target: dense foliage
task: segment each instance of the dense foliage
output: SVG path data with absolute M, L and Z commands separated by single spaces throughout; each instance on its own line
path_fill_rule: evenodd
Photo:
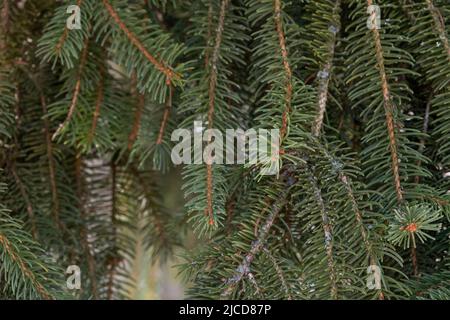
M 0 297 L 15 299 L 119 299 L 129 297 L 129 289 L 136 285 L 130 271 L 139 242 L 157 262 L 181 252 L 180 274 L 188 285 L 188 298 L 270 299 L 450 299 L 450 3 L 446 0 L 91 0 L 0 0 Z M 167 210 L 162 187 L 168 173 L 173 172 L 171 132 L 178 128 L 193 129 L 194 121 L 201 121 L 206 129 L 280 129 L 279 175 L 260 175 L 261 165 L 187 164 L 181 167 L 182 188 L 186 201 L 184 214 Z M 68 290 L 64 270 L 72 264 L 81 267 L 82 290 Z M 70 29 L 70 4 L 79 6 L 81 29 Z M 201 239 L 194 250 L 185 249 L 186 239 L 191 232 Z

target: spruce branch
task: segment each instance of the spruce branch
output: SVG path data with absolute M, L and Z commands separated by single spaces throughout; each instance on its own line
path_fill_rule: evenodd
M 292 94 L 293 87 L 292 86 L 292 71 L 289 62 L 285 36 L 283 29 L 283 25 L 281 17 L 282 11 L 282 5 L 281 0 L 274 0 L 274 17 L 277 35 L 278 35 L 279 44 L 282 57 L 283 67 L 284 67 L 286 79 L 285 108 L 282 115 L 282 125 L 280 131 L 280 138 L 282 141 L 287 132 L 289 113 L 291 112 Z
M 31 201 L 28 193 L 25 186 L 19 176 L 17 172 L 15 163 L 13 163 L 10 169 L 16 183 L 19 188 L 22 197 L 25 202 L 29 220 L 31 227 L 31 233 L 34 240 L 37 240 L 38 236 L 38 233 L 36 225 L 36 219 L 34 211 L 32 202 Z
M 290 290 L 285 279 L 282 268 L 280 267 L 275 258 L 265 246 L 263 249 L 266 254 L 269 258 L 273 265 L 281 282 L 284 291 L 285 291 L 288 300 L 292 300 L 292 296 L 290 292 Z
M 23 276 L 31 282 L 31 283 L 36 289 L 39 294 L 43 299 L 48 300 L 52 298 L 49 293 L 40 282 L 38 282 L 34 274 L 30 269 L 26 262 L 22 259 L 7 237 L 4 234 L 0 233 L 0 243 L 4 250 L 6 254 L 10 256 L 11 260 L 18 266 Z
M 434 5 L 433 0 L 426 0 L 428 9 L 430 13 L 432 16 L 435 26 L 435 28 L 439 35 L 439 39 L 440 39 L 447 53 L 447 55 L 450 62 L 450 46 L 449 39 L 447 34 L 445 25 L 445 21 L 440 12 L 438 8 Z
M 216 30 L 216 35 L 209 69 L 210 73 L 209 72 L 208 107 L 208 111 L 207 115 L 208 123 L 208 129 L 213 129 L 214 112 L 216 101 L 217 71 L 217 65 L 219 58 L 220 50 L 224 28 L 225 18 L 226 13 L 229 2 L 229 0 L 222 0 L 221 3 L 218 24 Z M 209 225 L 214 225 L 213 198 L 213 177 L 212 164 L 208 163 L 206 168 L 207 172 L 206 181 L 206 199 L 207 205 L 205 214 L 209 217 Z M 209 144 L 212 137 L 208 137 Z
M 57 55 L 60 55 L 62 49 L 68 37 L 70 31 L 66 24 L 66 26 L 65 25 L 64 30 L 59 39 L 55 47 L 55 51 Z M 83 1 L 84 0 L 77 0 L 77 1 L 76 5 L 79 7 L 82 5 Z
M 226 280 L 226 288 L 222 291 L 221 298 L 224 299 L 228 299 L 232 294 L 237 286 L 244 277 L 248 276 L 252 262 L 264 247 L 270 231 L 280 212 L 286 204 L 289 193 L 289 188 L 286 188 L 277 200 L 272 203 L 270 207 L 269 213 L 263 225 L 259 230 L 258 235 L 255 241 L 253 241 L 249 252 L 245 256 L 242 261 L 236 269 L 236 271 L 234 275 Z
M 163 142 L 164 135 L 167 124 L 172 106 L 173 97 L 173 93 L 174 89 L 172 85 L 169 85 L 169 92 L 168 96 L 166 100 L 163 116 L 160 127 L 157 140 L 155 145 L 161 145 Z
M 87 60 L 89 45 L 89 36 L 85 40 L 79 64 L 77 76 L 76 80 L 68 113 L 65 120 L 60 124 L 58 128 L 52 136 L 52 140 L 55 140 L 58 135 L 65 130 L 68 125 L 69 124 L 76 109 L 79 96 L 81 89 L 81 82 L 82 82 L 81 78 L 83 70 L 85 67 Z
M 333 233 L 331 223 L 329 216 L 322 193 L 317 178 L 314 173 L 314 169 L 308 166 L 304 169 L 306 169 L 309 181 L 313 190 L 314 196 L 321 213 L 322 222 L 322 226 L 324 234 L 328 270 L 331 283 L 331 297 L 334 299 L 338 299 L 337 281 L 337 277 L 335 267 L 334 255 L 333 250 Z
M 100 116 L 100 113 L 102 105 L 104 101 L 104 76 L 103 72 L 100 72 L 100 77 L 101 77 L 98 84 L 96 92 L 97 96 L 95 103 L 95 109 L 93 113 L 91 128 L 88 134 L 88 143 L 89 147 L 92 144 L 97 126 L 98 120 Z
M 137 101 L 136 105 L 136 109 L 134 113 L 134 116 L 132 129 L 128 137 L 128 151 L 132 151 L 131 150 L 134 144 L 138 135 L 141 124 L 141 120 L 143 111 L 145 106 L 145 95 L 138 92 L 137 87 L 137 79 L 136 72 L 133 72 L 131 79 L 131 94 L 133 99 Z
M 403 190 L 402 190 L 400 173 L 397 140 L 395 130 L 396 126 L 394 118 L 394 109 L 395 107 L 391 95 L 384 62 L 383 49 L 380 34 L 377 28 L 372 28 L 371 31 L 373 37 L 376 55 L 377 65 L 379 72 L 382 94 L 383 94 L 384 106 L 386 118 L 386 122 L 389 138 L 389 144 L 391 155 L 392 169 L 397 199 L 399 203 L 403 202 Z M 376 23 L 376 12 L 371 12 L 371 18 L 374 26 Z M 367 0 L 368 7 L 374 4 L 372 0 Z
M 126 25 L 122 20 L 116 11 L 113 7 L 108 0 L 102 0 L 104 5 L 107 10 L 109 14 L 117 24 L 118 26 L 125 34 L 137 49 L 145 56 L 147 60 L 151 63 L 162 73 L 166 76 L 166 82 L 168 86 L 172 83 L 172 79 L 180 79 L 181 77 L 179 74 L 175 73 L 171 67 L 167 66 L 164 61 L 160 61 L 156 58 L 148 51 L 140 40 L 136 36 Z
M 327 46 L 328 50 L 326 62 L 321 68 L 319 79 L 318 92 L 318 111 L 313 127 L 313 136 L 319 136 L 322 128 L 324 116 L 325 114 L 329 92 L 329 84 L 332 73 L 333 61 L 335 56 L 335 52 L 337 39 L 337 34 L 339 30 L 340 26 L 340 19 L 339 15 L 341 4 L 341 0 L 336 0 L 333 9 L 332 16 L 334 17 L 333 21 L 333 25 L 329 25 L 329 30 L 332 35 Z

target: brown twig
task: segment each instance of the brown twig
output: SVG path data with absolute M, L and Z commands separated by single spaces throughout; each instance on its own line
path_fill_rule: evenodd
M 389 144 L 391 155 L 392 167 L 394 178 L 395 189 L 398 203 L 403 203 L 404 198 L 401 183 L 399 164 L 399 160 L 397 152 L 397 144 L 395 128 L 396 126 L 393 113 L 394 113 L 394 105 L 391 96 L 387 76 L 385 69 L 383 51 L 380 34 L 377 28 L 372 28 L 371 30 L 374 38 L 377 64 L 379 71 L 384 102 L 384 106 L 386 117 L 386 121 L 389 137 Z M 414 275 L 417 277 L 418 273 L 417 256 L 415 247 L 411 247 L 411 253 Z M 372 12 L 371 18 L 375 23 L 376 19 L 376 12 Z M 373 0 L 367 0 L 368 7 L 373 4 Z
M 161 61 L 159 61 L 147 50 L 143 44 L 137 37 L 125 24 L 121 19 L 118 14 L 109 2 L 108 0 L 103 0 L 104 5 L 110 15 L 125 34 L 133 44 L 146 58 L 150 62 L 161 72 L 166 76 L 167 83 L 170 84 L 172 81 L 172 79 L 179 79 L 180 75 L 176 73 L 169 67 L 167 67 L 165 63 Z
M 389 144 L 391 155 L 392 167 L 394 178 L 395 187 L 397 199 L 400 204 L 403 200 L 403 191 L 401 186 L 401 182 L 399 166 L 399 161 L 397 151 L 397 143 L 395 127 L 396 127 L 394 116 L 394 105 L 391 97 L 390 90 L 385 69 L 383 51 L 380 34 L 377 28 L 372 28 L 371 30 L 373 35 L 376 53 L 377 66 L 378 66 L 384 102 L 384 107 L 385 111 L 387 128 L 389 136 Z M 373 12 L 371 18 L 376 22 L 376 12 Z M 372 0 L 367 0 L 368 6 L 372 5 Z
M 235 273 L 232 277 L 228 278 L 226 282 L 226 286 L 225 290 L 221 293 L 221 298 L 228 299 L 242 279 L 250 273 L 250 268 L 252 263 L 256 256 L 263 248 L 266 240 L 273 225 L 275 220 L 278 216 L 280 212 L 287 202 L 287 198 L 289 193 L 288 189 L 284 191 L 276 201 L 272 204 L 270 212 L 271 212 L 267 217 L 263 226 L 260 228 L 258 237 L 252 244 L 250 250 L 243 259 L 239 266 L 237 268 Z
M 81 57 L 77 74 L 77 78 L 74 89 L 68 113 L 63 123 L 61 123 L 55 133 L 53 134 L 52 139 L 53 140 L 64 130 L 69 123 L 76 109 L 79 95 L 81 88 L 81 80 L 82 72 L 86 64 L 88 52 L 89 44 L 89 36 L 85 40 L 83 49 L 81 55 Z
M 58 41 L 56 47 L 55 45 L 55 50 L 58 55 L 61 51 L 68 37 L 70 31 L 67 27 L 67 24 L 64 29 L 63 33 Z M 77 6 L 80 7 L 83 1 L 84 0 L 78 0 L 77 2 Z
M 309 167 L 305 167 L 308 173 L 308 178 L 314 193 L 316 200 L 321 212 L 322 220 L 322 225 L 324 233 L 325 243 L 325 247 L 327 258 L 327 262 L 330 280 L 331 282 L 331 297 L 336 300 L 338 298 L 337 281 L 333 251 L 333 235 L 332 228 L 330 220 L 323 196 L 313 169 Z
M 156 145 L 161 145 L 163 141 L 165 130 L 169 117 L 172 106 L 173 94 L 173 86 L 169 84 L 169 94 L 166 101 L 163 116 L 160 127 L 158 137 L 156 143 Z
M 283 29 L 283 25 L 281 17 L 281 0 L 274 0 L 274 16 L 276 31 L 278 36 L 279 44 L 281 52 L 283 64 L 286 76 L 286 86 L 285 101 L 286 105 L 282 115 L 282 125 L 280 131 L 280 138 L 282 141 L 287 132 L 288 120 L 289 114 L 291 111 L 292 89 L 292 73 L 288 58 L 288 54 L 286 44 L 285 35 Z
M 94 138 L 97 125 L 100 114 L 101 107 L 103 103 L 104 99 L 104 79 L 102 74 L 97 88 L 97 96 L 95 104 L 95 112 L 94 110 L 92 121 L 91 128 L 88 135 L 88 146 L 91 146 L 92 143 Z
M 52 298 L 51 296 L 41 283 L 38 282 L 34 274 L 26 264 L 20 257 L 16 251 L 16 248 L 10 242 L 8 238 L 4 235 L 0 233 L 0 243 L 3 247 L 6 252 L 11 258 L 19 267 L 23 275 L 30 280 L 30 281 L 42 298 L 46 300 L 51 300 Z
M 332 35 L 330 40 L 328 44 L 328 51 L 327 59 L 325 63 L 321 69 L 321 76 L 319 77 L 318 96 L 318 112 L 315 119 L 313 129 L 313 135 L 318 137 L 322 128 L 324 116 L 326 109 L 329 91 L 329 85 L 335 52 L 337 37 L 337 30 L 334 32 L 329 31 Z M 333 9 L 333 16 L 337 15 L 340 8 L 340 0 L 337 0 Z M 336 23 L 340 25 L 340 21 L 335 21 Z M 335 26 L 336 28 L 339 26 Z

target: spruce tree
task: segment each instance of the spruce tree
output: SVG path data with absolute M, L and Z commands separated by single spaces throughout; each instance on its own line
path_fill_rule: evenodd
M 186 297 L 204 299 L 450 299 L 450 2 L 444 0 L 193 0 L 0 0 L 0 299 L 126 299 L 136 282 L 130 271 L 138 242 L 155 262 L 181 255 L 180 276 L 187 284 Z M 233 164 L 203 161 L 175 166 L 170 155 L 177 142 L 171 136 L 177 128 L 195 134 L 194 123 L 200 123 L 203 129 L 279 130 L 279 148 L 276 162 Z M 163 192 L 167 175 L 178 170 L 185 200 L 184 213 L 169 211 Z M 81 290 L 72 290 L 66 286 L 65 268 L 76 265 L 81 270 Z M 192 232 L 199 240 L 193 251 L 185 245 Z M 206 136 L 202 150 L 212 146 L 213 136 Z M 273 165 L 278 169 L 275 175 L 261 174 Z

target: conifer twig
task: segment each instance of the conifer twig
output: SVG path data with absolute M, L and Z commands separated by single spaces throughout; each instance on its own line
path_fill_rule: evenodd
M 278 36 L 279 44 L 281 52 L 283 65 L 285 71 L 286 77 L 285 109 L 282 115 L 282 126 L 280 130 L 280 138 L 281 140 L 286 136 L 287 130 L 289 114 L 291 111 L 292 89 L 292 73 L 288 57 L 288 53 L 286 45 L 285 35 L 283 30 L 281 0 L 274 0 L 274 16 L 276 31 Z
M 31 233 L 34 240 L 36 240 L 38 236 L 34 211 L 33 206 L 25 187 L 16 170 L 15 164 L 12 164 L 11 172 L 19 188 L 19 190 L 25 202 L 27 211 L 31 226 Z
M 173 94 L 173 87 L 170 83 L 169 88 L 169 94 L 166 101 L 163 116 L 160 127 L 158 137 L 156 143 L 158 145 L 162 144 L 164 136 L 165 130 L 169 117 L 172 106 Z
M 109 14 L 133 44 L 146 58 L 150 62 L 154 65 L 156 69 L 163 73 L 167 79 L 167 83 L 170 84 L 174 78 L 179 80 L 180 75 L 176 73 L 169 67 L 167 67 L 165 63 L 161 61 L 159 61 L 146 49 L 144 45 L 131 30 L 129 30 L 116 11 L 109 2 L 108 0 L 103 0 L 103 3 Z
M 399 166 L 399 160 L 397 152 L 397 142 L 395 129 L 394 110 L 394 105 L 392 100 L 389 86 L 387 76 L 385 69 L 383 50 L 380 34 L 377 28 L 373 28 L 371 29 L 374 40 L 377 64 L 379 71 L 385 111 L 387 128 L 389 136 L 389 143 L 391 155 L 392 169 L 393 171 L 395 187 L 397 199 L 400 204 L 403 200 L 403 191 L 401 186 L 401 182 Z M 376 12 L 373 12 L 371 16 L 372 21 L 376 21 Z M 368 7 L 373 4 L 372 0 L 367 0 Z
M 104 101 L 104 79 L 102 74 L 100 77 L 99 83 L 97 87 L 97 97 L 95 103 L 95 109 L 93 115 L 92 121 L 91 128 L 88 135 L 88 146 L 90 147 L 92 143 L 94 138 L 97 125 L 100 114 L 101 107 Z
M 267 217 L 264 224 L 260 229 L 257 239 L 252 243 L 250 250 L 243 259 L 240 265 L 237 267 L 236 272 L 232 277 L 227 279 L 226 283 L 226 287 L 221 294 L 221 298 L 226 299 L 230 297 L 236 287 L 242 279 L 250 273 L 250 268 L 253 261 L 263 248 L 267 238 L 276 218 L 277 218 L 280 212 L 287 202 L 287 198 L 289 193 L 288 189 L 284 191 L 276 201 L 274 201 L 271 207 L 270 213 Z
M 85 40 L 80 60 L 77 74 L 77 78 L 74 89 L 68 113 L 64 122 L 60 124 L 58 128 L 52 136 L 52 140 L 54 140 L 66 127 L 69 123 L 76 109 L 79 95 L 81 88 L 81 81 L 82 73 L 87 61 L 88 52 L 89 44 L 89 36 Z
M 55 49 L 55 50 L 58 55 L 61 51 L 66 41 L 70 31 L 66 25 L 64 29 L 63 33 L 58 41 L 56 46 Z M 79 8 L 82 4 L 83 0 L 77 0 L 77 4 L 76 4 Z
M 399 204 L 403 203 L 404 198 L 401 183 L 399 164 L 399 160 L 397 152 L 397 142 L 395 129 L 394 110 L 394 105 L 392 100 L 386 73 L 385 69 L 383 51 L 380 34 L 377 28 L 372 28 L 371 30 L 374 38 L 376 55 L 377 64 L 379 71 L 385 110 L 387 127 L 389 136 L 389 142 L 394 179 L 397 201 Z M 414 275 L 418 276 L 418 266 L 417 262 L 416 247 L 411 247 L 411 255 Z M 376 21 L 376 12 L 374 11 L 371 15 L 371 20 Z M 367 0 L 368 7 L 373 4 L 373 0 Z
M 17 265 L 25 277 L 28 278 L 42 298 L 46 300 L 51 300 L 52 298 L 48 292 L 43 286 L 40 282 L 38 282 L 34 274 L 26 264 L 26 263 L 20 256 L 16 249 L 5 235 L 0 233 L 0 244 L 11 258 Z
M 131 150 L 135 142 L 138 135 L 141 123 L 141 119 L 143 110 L 145 106 L 145 95 L 138 92 L 137 87 L 137 79 L 136 72 L 133 72 L 131 79 L 131 94 L 133 98 L 137 101 L 136 108 L 134 115 L 134 119 L 132 129 L 129 135 L 128 140 L 128 150 Z
M 323 67 L 320 72 L 318 91 L 318 113 L 317 113 L 313 128 L 313 135 L 318 137 L 322 128 L 324 116 L 326 110 L 329 91 L 329 84 L 331 76 L 331 71 L 335 54 L 335 52 L 337 37 L 337 26 L 333 26 L 336 28 L 335 32 L 331 31 L 332 35 L 328 45 L 328 52 L 326 61 Z M 337 15 L 340 8 L 340 0 L 337 0 L 333 9 L 333 18 Z
M 428 8 L 432 16 L 435 26 L 435 28 L 439 35 L 440 40 L 442 41 L 443 45 L 446 50 L 448 57 L 449 61 L 450 59 L 450 46 L 449 39 L 446 32 L 445 24 L 444 19 L 441 14 L 438 8 L 435 7 L 433 1 L 431 0 L 426 0 Z
M 330 280 L 331 282 L 331 297 L 336 300 L 338 298 L 337 283 L 337 278 L 335 268 L 335 264 L 333 254 L 333 235 L 332 228 L 330 220 L 323 196 L 316 177 L 314 173 L 313 169 L 308 166 L 306 168 L 308 174 L 308 178 L 311 184 L 315 197 L 320 209 L 322 218 L 322 225 L 324 233 L 325 243 L 325 247 L 327 258 L 327 262 Z
M 284 276 L 283 271 L 279 265 L 278 264 L 275 258 L 265 246 L 263 249 L 267 256 L 268 256 L 272 263 L 273 264 L 278 276 L 279 277 L 283 288 L 287 295 L 287 299 L 290 300 L 292 300 L 292 296 Z
M 216 31 L 216 36 L 210 64 L 209 86 L 208 93 L 209 100 L 208 107 L 208 129 L 212 129 L 213 125 L 216 93 L 217 81 L 217 66 L 224 27 L 226 11 L 230 0 L 222 0 L 220 9 L 218 25 Z M 213 200 L 213 178 L 212 165 L 207 163 L 206 192 L 207 206 L 206 213 L 209 218 L 209 224 L 214 225 Z M 209 136 L 207 142 L 210 142 L 211 138 Z

